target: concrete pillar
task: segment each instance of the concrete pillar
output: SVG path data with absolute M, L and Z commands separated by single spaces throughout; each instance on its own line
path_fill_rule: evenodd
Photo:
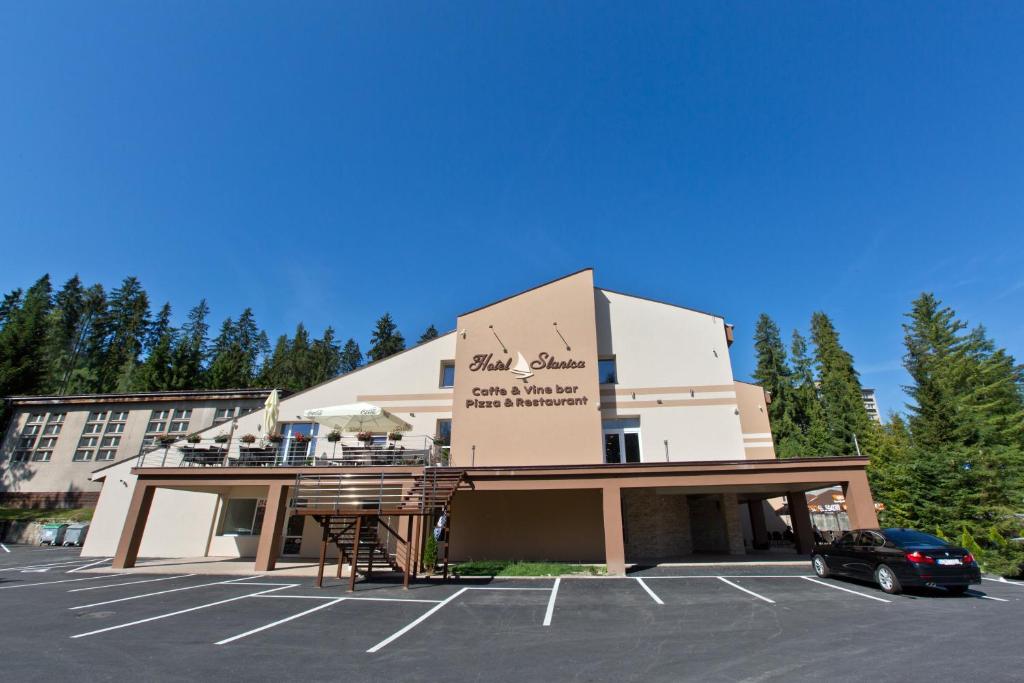
M 610 575 L 616 574 L 625 575 L 625 558 L 621 498 L 621 487 L 610 485 L 602 488 L 604 534 L 607 571 Z
M 800 491 L 787 492 L 787 499 L 796 547 L 796 553 L 803 555 L 809 555 L 813 549 L 814 539 L 809 512 L 806 500 L 806 494 Z
M 729 555 L 744 555 L 746 551 L 743 540 L 743 533 L 739 513 L 739 505 L 736 493 L 726 493 L 721 495 L 722 514 L 724 518 Z
M 852 529 L 878 528 L 878 522 L 867 477 L 865 472 L 861 471 L 852 474 L 850 480 L 844 484 L 843 488 L 850 524 Z
M 274 570 L 281 548 L 287 505 L 288 486 L 284 484 L 271 484 L 268 488 L 268 493 L 256 556 L 255 571 L 270 571 Z
M 137 480 L 113 561 L 112 567 L 118 569 L 134 567 L 136 562 L 156 488 Z
M 747 504 L 753 536 L 754 549 L 767 549 L 770 545 L 770 539 L 768 534 L 764 512 L 764 501 L 760 500 L 749 500 Z

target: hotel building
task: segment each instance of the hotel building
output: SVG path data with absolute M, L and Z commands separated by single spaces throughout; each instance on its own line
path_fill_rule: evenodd
M 115 557 L 114 567 L 132 566 L 138 557 L 253 557 L 256 571 L 271 570 L 281 555 L 333 557 L 356 559 L 416 571 L 431 527 L 441 518 L 450 559 L 521 559 L 605 563 L 610 573 L 624 573 L 627 563 L 660 561 L 702 553 L 741 555 L 768 543 L 764 500 L 784 495 L 789 498 L 798 553 L 810 550 L 812 533 L 804 492 L 837 485 L 843 488 L 852 526 L 878 526 L 865 471 L 866 457 L 776 459 L 763 389 L 734 379 L 730 358 L 732 327 L 720 316 L 597 287 L 588 268 L 459 316 L 453 332 L 281 400 L 274 437 L 262 432 L 263 410 L 236 419 L 228 443 L 226 424 L 205 431 L 222 446 L 200 455 L 180 444 L 98 470 L 92 477 L 104 484 L 84 554 Z M 373 404 L 409 424 L 399 443 L 385 434 L 363 434 L 360 447 L 349 433 L 338 439 L 306 417 L 325 407 L 360 402 Z

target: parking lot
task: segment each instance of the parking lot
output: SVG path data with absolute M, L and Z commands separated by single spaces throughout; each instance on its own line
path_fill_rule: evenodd
M 260 680 L 299 678 L 309 680 L 386 676 L 400 680 L 773 680 L 812 677 L 858 681 L 870 677 L 974 675 L 991 680 L 1020 680 L 1019 632 L 1024 610 L 1024 583 L 988 580 L 961 598 L 926 592 L 889 597 L 870 585 L 834 579 L 818 580 L 804 567 L 657 567 L 623 578 L 580 578 L 420 582 L 405 592 L 397 581 L 363 583 L 351 594 L 337 581 L 318 590 L 308 580 L 264 574 L 229 576 L 109 572 L 109 559 L 79 558 L 79 550 L 19 547 L 0 553 L 0 676 L 7 680 L 112 679 L 191 680 L 223 676 Z

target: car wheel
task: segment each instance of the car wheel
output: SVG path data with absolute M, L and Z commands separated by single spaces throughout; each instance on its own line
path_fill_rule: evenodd
M 817 576 L 821 578 L 826 578 L 830 575 L 830 571 L 826 561 L 822 556 L 815 554 L 812 559 L 812 566 Z
M 955 585 L 953 586 L 947 586 L 946 588 L 947 592 L 951 595 L 963 595 L 967 590 L 969 586 L 963 585 Z
M 886 565 L 882 564 L 877 567 L 875 573 L 875 579 L 881 589 L 888 594 L 896 595 L 902 592 L 902 587 L 893 570 Z

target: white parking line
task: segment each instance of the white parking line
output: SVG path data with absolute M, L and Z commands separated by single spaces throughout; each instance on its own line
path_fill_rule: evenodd
M 0 590 L 20 588 L 44 585 L 61 584 L 59 583 L 75 582 L 100 579 L 107 578 L 111 578 L 115 576 L 121 576 L 124 574 L 108 574 L 110 575 L 94 576 L 84 578 L 72 579 L 44 582 L 40 582 L 25 584 L 20 584 L 12 586 L 0 586 Z
M 7 546 L 2 543 L 0 543 L 0 548 L 2 548 L 4 552 L 10 553 L 11 552 L 7 547 Z
M 722 576 L 716 577 L 723 582 L 770 604 L 776 604 L 775 601 L 743 587 L 733 582 Z M 748 576 L 743 578 L 749 578 Z
M 395 633 L 376 644 L 365 652 L 373 654 L 396 640 L 414 628 L 452 601 L 467 591 L 470 587 L 464 587 L 439 603 L 422 615 Z
M 824 586 L 870 599 L 885 603 L 891 603 L 891 601 L 883 598 L 852 590 L 847 588 L 832 584 L 810 577 L 802 577 L 808 581 Z
M 635 577 L 640 586 L 644 589 L 655 602 L 660 605 L 664 605 L 665 604 L 644 581 L 641 577 Z
M 341 598 L 336 598 L 326 603 L 318 605 L 312 608 L 296 614 L 234 636 L 222 640 L 215 643 L 217 645 L 223 645 L 271 628 L 290 621 L 300 618 L 309 614 L 332 606 L 347 599 L 343 597 Z
M 228 580 L 195 585 L 144 594 L 84 605 L 81 605 L 68 608 L 70 610 L 76 610 L 116 603 L 180 591 L 225 584 L 232 584 L 243 579 Z M 284 584 L 289 586 L 294 584 Z
M 83 588 L 69 589 L 69 593 L 81 592 L 102 589 L 132 585 L 153 582 L 157 582 L 194 576 L 196 574 L 185 574 L 187 575 L 182 575 L 135 581 L 99 586 L 95 586 Z
M 65 560 L 49 563 L 43 563 L 13 567 L 7 567 L 0 569 L 0 571 L 33 570 L 44 569 L 50 569 L 78 564 L 82 564 L 80 560 Z
M 981 577 L 985 580 L 1003 584 L 1011 585 L 1020 587 L 1024 587 L 1024 583 L 1020 583 L 1012 581 L 1007 580 L 1003 578 L 999 578 Z
M 972 590 L 968 590 L 967 594 L 973 597 L 1003 602 L 1009 602 L 1009 600 L 986 595 L 984 594 L 978 593 Z
M 73 569 L 67 571 L 66 573 L 74 573 L 91 567 L 109 562 L 113 558 L 102 558 L 102 559 L 95 561 Z
M 552 587 L 542 626 L 550 626 L 552 620 L 557 594 L 560 584 L 560 578 L 556 578 L 553 587 Z
M 231 602 L 261 595 L 265 593 L 282 590 L 286 587 L 281 587 L 269 588 L 266 590 L 226 599 L 189 608 L 126 623 L 71 636 L 72 639 L 77 639 L 111 631 L 130 627 L 195 611 Z M 291 584 L 290 587 L 298 586 L 300 584 Z
M 436 604 L 442 602 L 441 600 L 415 599 L 387 598 L 371 597 L 345 597 L 344 599 L 350 601 L 368 601 L 391 602 L 399 602 L 422 603 Z M 329 596 L 289 595 L 266 595 L 258 597 L 270 599 L 304 599 L 327 600 L 335 600 L 336 598 Z
M 506 587 L 484 586 L 471 586 L 466 588 L 469 590 L 508 591 L 542 591 L 547 592 L 551 589 L 545 588 L 521 587 Z

